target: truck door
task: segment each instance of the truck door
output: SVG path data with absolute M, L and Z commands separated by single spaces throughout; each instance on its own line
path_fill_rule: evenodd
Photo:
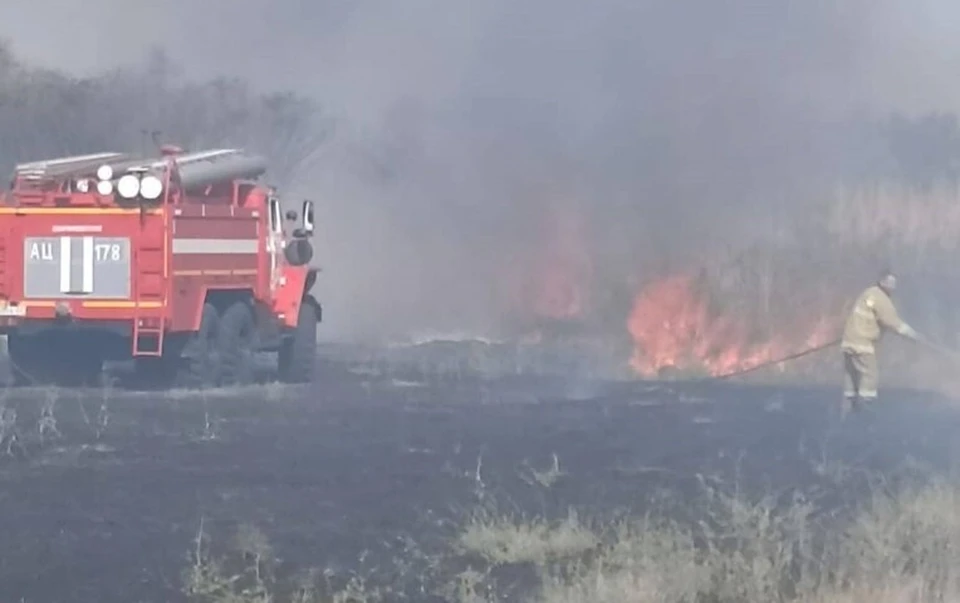
M 281 274 L 280 267 L 281 258 L 283 253 L 284 236 L 282 214 L 280 200 L 276 197 L 270 197 L 268 201 L 269 213 L 269 227 L 270 231 L 267 237 L 267 248 L 270 258 L 270 284 L 271 292 L 276 292 L 278 287 Z

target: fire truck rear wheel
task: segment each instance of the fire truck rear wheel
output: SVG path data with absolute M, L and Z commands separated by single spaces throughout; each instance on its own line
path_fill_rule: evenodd
M 278 355 L 279 375 L 281 380 L 288 383 L 308 383 L 312 381 L 316 363 L 317 346 L 316 335 L 318 320 L 314 306 L 305 300 L 300 306 L 297 325 L 291 334 L 286 337 L 282 343 Z
M 253 382 L 253 362 L 255 327 L 254 318 L 249 303 L 238 301 L 231 304 L 222 315 L 220 322 L 220 330 L 218 342 L 218 347 L 221 364 L 221 384 L 226 386 L 237 385 L 245 385 Z
M 219 385 L 220 365 L 217 344 L 220 326 L 220 317 L 216 307 L 207 302 L 203 307 L 201 320 L 198 332 L 193 334 L 183 347 L 178 362 L 175 379 L 176 386 L 194 388 L 215 387 Z

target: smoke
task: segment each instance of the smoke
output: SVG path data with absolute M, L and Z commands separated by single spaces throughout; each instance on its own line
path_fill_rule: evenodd
M 909 112 L 954 108 L 960 97 L 954 74 L 957 46 L 948 27 L 960 10 L 944 0 L 795 1 L 529 0 L 525 2 L 446 0 L 377 1 L 211 0 L 202 3 L 176 0 L 133 7 L 128 0 L 85 2 L 82 12 L 67 0 L 50 0 L 4 7 L 0 30 L 28 60 L 85 74 L 136 60 L 149 48 L 160 44 L 191 78 L 235 73 L 263 89 L 293 89 L 315 96 L 338 121 L 337 133 L 324 150 L 322 162 L 300 175 L 288 193 L 318 202 L 320 286 L 331 336 L 398 335 L 419 329 L 490 331 L 508 322 L 517 283 L 530 278 L 529 258 L 544 244 L 544 225 L 552 208 L 578 214 L 588 236 L 595 288 L 614 288 L 657 266 L 766 229 L 775 215 L 796 211 L 874 153 L 864 132 L 871 118 L 893 110 Z

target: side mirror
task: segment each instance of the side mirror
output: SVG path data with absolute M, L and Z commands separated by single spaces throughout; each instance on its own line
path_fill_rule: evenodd
M 298 215 L 296 211 L 294 210 L 288 210 L 285 215 L 286 219 L 289 221 L 294 221 L 296 220 Z
M 309 200 L 304 200 L 302 208 L 302 223 L 303 229 L 307 234 L 308 236 L 313 234 L 314 228 L 314 209 L 313 202 Z

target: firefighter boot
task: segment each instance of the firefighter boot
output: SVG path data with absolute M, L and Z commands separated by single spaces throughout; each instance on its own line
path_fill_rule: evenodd
M 861 399 L 857 396 L 845 396 L 842 403 L 841 410 L 841 419 L 852 413 L 857 412 L 861 409 Z

